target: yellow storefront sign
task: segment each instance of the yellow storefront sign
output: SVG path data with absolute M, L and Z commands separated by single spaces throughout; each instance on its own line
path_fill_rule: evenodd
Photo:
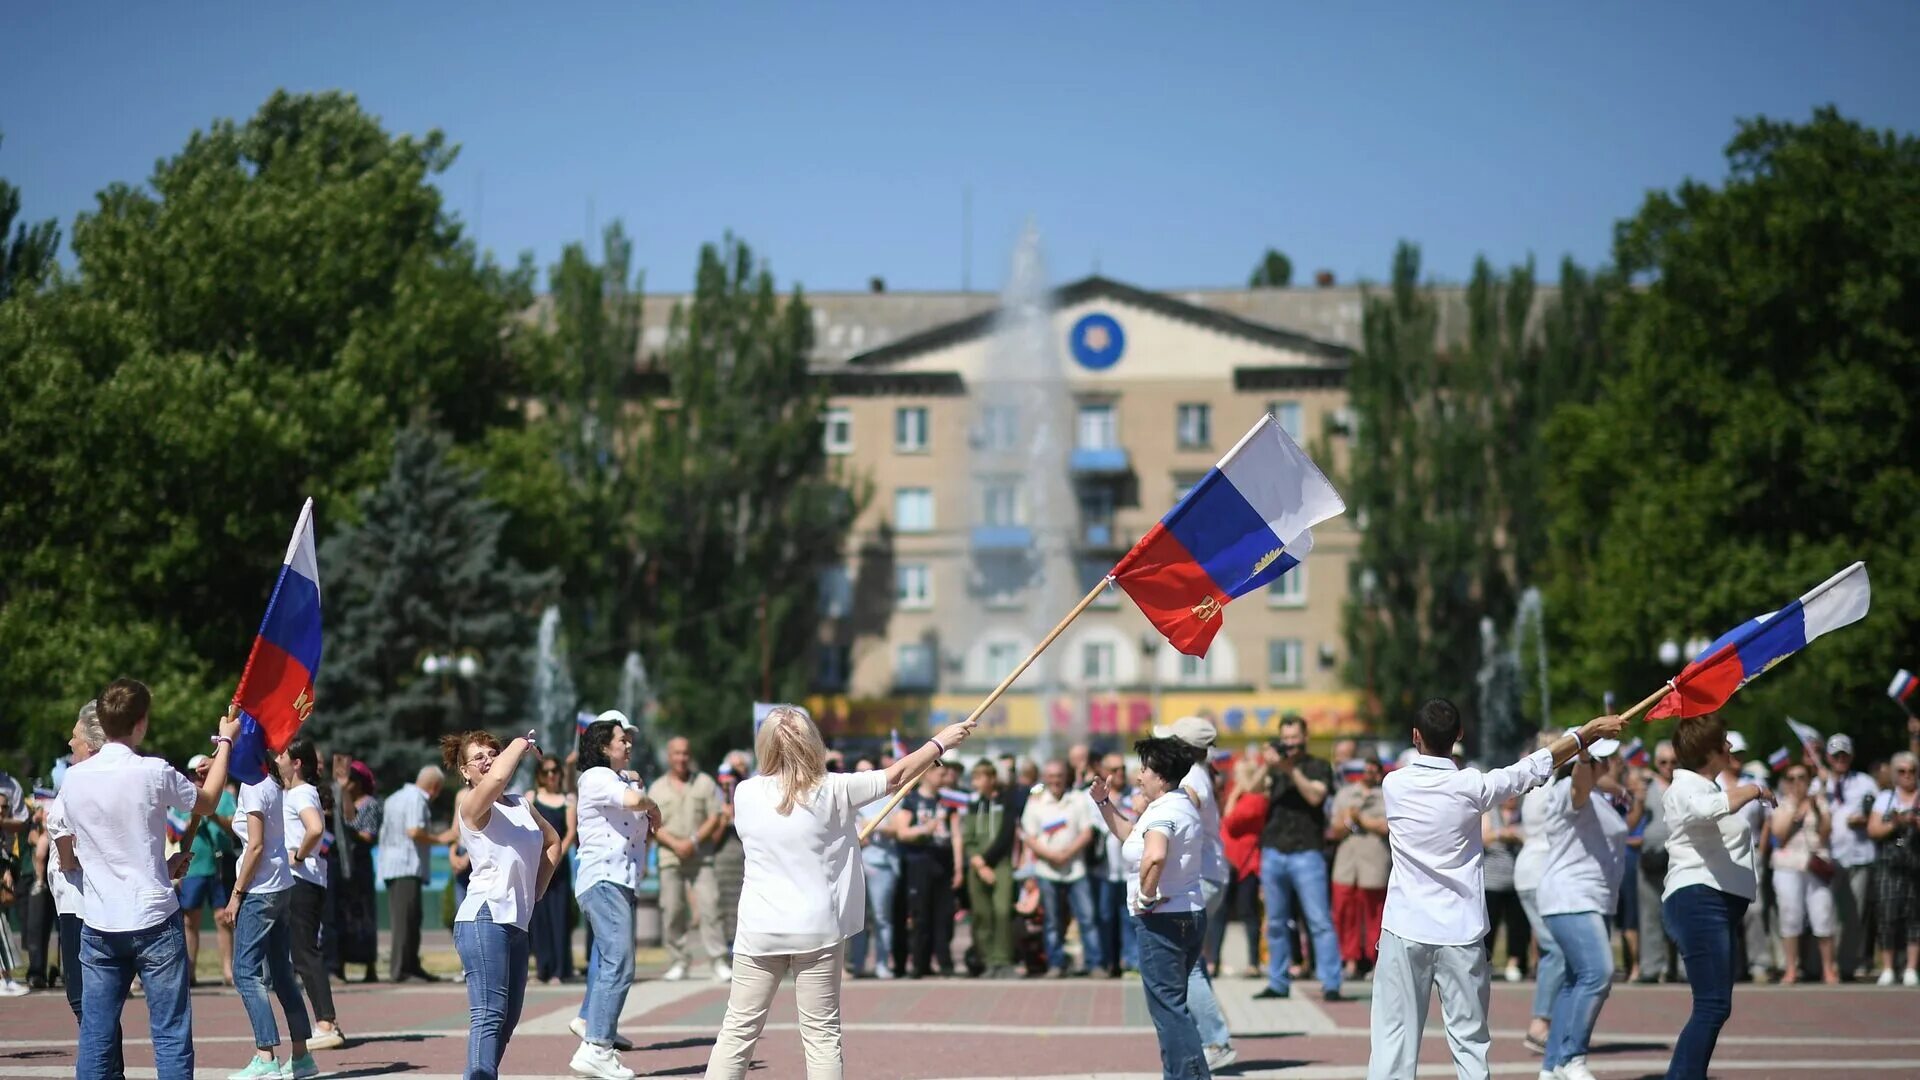
M 1006 694 L 981 718 L 982 736 L 1037 739 L 1042 736 L 1132 738 L 1145 736 L 1157 717 L 1200 715 L 1215 721 L 1223 744 L 1255 741 L 1277 735 L 1281 717 L 1295 713 L 1307 719 L 1314 737 L 1366 733 L 1359 717 L 1359 696 L 1351 692 L 1316 693 L 1301 691 L 1224 691 L 1184 690 L 1158 694 L 1158 710 L 1154 694 L 1130 692 L 1056 695 Z M 922 737 L 969 714 L 979 704 L 980 696 L 934 695 L 855 700 L 844 696 L 819 696 L 806 702 L 827 737 L 885 737 L 895 729 L 905 738 Z

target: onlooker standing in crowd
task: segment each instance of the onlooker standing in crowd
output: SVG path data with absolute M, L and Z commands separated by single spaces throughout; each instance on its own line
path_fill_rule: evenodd
M 1907 988 L 1920 986 L 1920 786 L 1917 782 L 1920 760 L 1913 752 L 1900 752 L 1891 759 L 1891 786 L 1876 798 L 1868 834 L 1878 843 L 1878 886 L 1877 909 L 1883 965 L 1878 985 L 1891 986 L 1897 976 Z M 1905 962 L 1904 975 L 1896 976 L 1903 946 Z
M 1331 870 L 1331 904 L 1346 976 L 1355 977 L 1372 969 L 1376 961 L 1382 914 L 1385 907 L 1391 856 L 1387 840 L 1387 818 L 1380 784 L 1384 773 L 1377 759 L 1366 759 L 1359 782 L 1343 788 L 1334 798 L 1329 828 L 1340 836 Z
M 239 732 L 238 707 L 231 707 L 218 725 L 214 753 L 205 782 L 197 788 L 160 758 L 137 754 L 149 731 L 151 696 L 145 684 L 123 677 L 106 686 L 97 701 L 97 716 L 108 741 L 97 754 L 67 770 L 60 797 L 73 833 L 74 852 L 86 881 L 86 919 L 81 931 L 80 962 L 85 982 L 75 1075 L 82 1080 L 98 1080 L 110 1076 L 120 1037 L 121 1015 L 135 975 L 141 980 L 149 1016 L 156 1071 L 160 1080 L 192 1080 L 195 1057 L 185 941 L 165 850 L 168 810 L 204 815 L 214 811 L 225 786 L 232 739 Z
M 891 824 L 900 849 L 906 926 L 895 926 L 896 948 L 901 947 L 900 934 L 904 930 L 910 978 L 923 978 L 937 970 L 940 975 L 952 975 L 951 936 L 955 911 L 955 891 L 951 885 L 953 869 L 953 835 L 957 828 L 956 812 L 940 802 L 941 770 L 937 764 L 922 774 L 915 790 L 902 800 Z
M 377 981 L 377 907 L 374 845 L 382 833 L 384 806 L 376 796 L 376 785 L 371 768 L 361 760 L 350 761 L 340 782 L 343 795 L 334 806 L 336 844 L 341 845 L 335 861 L 342 881 L 334 897 L 338 945 L 335 973 L 344 980 L 346 963 L 365 964 L 364 982 Z
M 579 767 L 577 812 L 579 851 L 575 874 L 575 895 L 592 932 L 588 969 L 588 983 L 580 1011 L 569 1026 L 582 1041 L 569 1066 L 576 1074 L 622 1080 L 632 1075 L 615 1054 L 633 1045 L 619 1036 L 616 1027 L 634 976 L 635 916 L 638 893 L 647 868 L 647 839 L 661 813 L 639 786 L 625 778 L 632 746 L 623 715 L 603 715 L 579 735 L 576 761 Z
M 752 775 L 752 766 L 747 753 L 738 750 L 728 753 L 716 775 L 716 783 L 719 788 L 722 823 L 713 845 L 712 860 L 720 899 L 719 908 L 723 939 L 728 942 L 729 952 L 737 930 L 737 914 L 744 874 L 744 848 L 735 828 L 733 796 L 738 784 Z M 842 771 L 839 757 L 830 751 L 827 761 L 829 771 Z
M 1503 926 L 1506 932 L 1506 960 L 1504 977 L 1509 983 L 1524 979 L 1528 951 L 1532 938 L 1529 921 L 1515 885 L 1515 866 L 1526 832 L 1520 820 L 1519 799 L 1515 798 L 1487 810 L 1482 826 L 1484 883 L 1489 925 L 1486 941 L 1489 958 L 1493 955 L 1495 938 Z M 1339 912 L 1339 872 L 1336 864 L 1336 920 Z
M 237 799 L 231 790 L 222 789 L 214 812 L 200 819 L 198 838 L 193 843 L 186 873 L 177 886 L 183 917 L 191 983 L 197 983 L 197 960 L 200 949 L 202 911 L 215 912 L 226 908 L 230 890 L 222 878 L 221 859 L 233 851 L 233 817 L 237 810 Z M 215 921 L 223 978 L 230 986 L 233 981 L 233 928 Z M 197 753 L 188 760 L 188 771 L 198 784 L 204 784 L 213 759 Z
M 1549 854 L 1547 814 L 1551 793 L 1550 784 L 1528 790 L 1519 800 L 1521 827 L 1524 833 L 1521 846 L 1515 858 L 1514 886 L 1538 952 L 1538 960 L 1535 968 L 1536 984 L 1532 1002 L 1529 1025 L 1522 1044 L 1531 1052 L 1544 1055 L 1550 1030 L 1551 1010 L 1565 976 L 1564 961 L 1555 948 L 1539 912 L 1537 892 Z M 1542 732 L 1536 739 L 1536 749 L 1547 748 L 1554 739 Z
M 1329 764 L 1308 754 L 1306 720 L 1291 715 L 1281 722 L 1279 738 L 1270 743 L 1269 819 L 1262 837 L 1261 879 L 1267 917 L 1268 983 L 1255 998 L 1283 998 L 1290 995 L 1293 945 L 1288 925 L 1297 911 L 1311 933 L 1323 998 L 1340 1001 L 1342 966 L 1338 938 L 1331 919 L 1328 868 L 1323 852 L 1327 827 L 1326 802 L 1332 792 L 1333 774 Z
M 1826 741 L 1827 764 L 1821 771 L 1822 791 L 1832 823 L 1829 845 L 1836 874 L 1831 884 L 1839 940 L 1837 962 L 1843 981 L 1864 977 L 1871 960 L 1867 946 L 1867 916 L 1872 900 L 1873 869 L 1877 848 L 1868 833 L 1869 816 L 1879 791 L 1870 777 L 1853 769 L 1853 746 L 1850 736 L 1836 733 Z
M 1735 945 L 1743 929 L 1745 910 L 1757 895 L 1754 840 L 1744 806 L 1766 802 L 1767 789 L 1757 784 L 1721 784 L 1731 765 L 1730 738 L 1717 714 L 1682 718 L 1674 730 L 1673 741 L 1677 765 L 1664 799 L 1668 861 L 1663 902 L 1666 929 L 1680 947 L 1692 996 L 1692 1011 L 1676 1042 L 1667 1076 L 1682 1080 L 1706 1077 L 1719 1032 L 1730 1014 L 1736 972 Z
M 689 947 L 690 906 L 697 908 L 701 944 L 712 965 L 712 976 L 721 982 L 731 978 L 727 943 L 719 913 L 719 884 L 710 859 L 711 846 L 725 825 L 718 785 L 709 775 L 695 772 L 689 741 L 677 736 L 667 741 L 668 773 L 655 781 L 647 793 L 661 810 L 657 853 L 665 944 L 672 964 L 663 977 L 671 982 L 686 978 L 692 959 Z
M 863 835 L 861 857 L 865 873 L 866 915 L 872 928 L 855 934 L 849 943 L 848 954 L 849 970 L 857 977 L 863 974 L 869 949 L 873 955 L 873 975 L 880 979 L 892 979 L 896 973 L 893 966 L 896 927 L 894 921 L 895 897 L 900 875 L 898 847 L 890 822 L 882 821 L 868 833 L 866 824 L 884 811 L 884 802 L 874 802 L 859 808 L 859 835 Z M 855 772 L 873 771 L 877 765 L 872 759 L 862 758 L 856 763 Z
M 1675 769 L 1675 753 L 1671 740 L 1659 740 L 1653 751 L 1653 775 L 1647 779 L 1644 797 L 1645 816 L 1638 849 L 1637 903 L 1639 918 L 1639 982 L 1650 983 L 1680 979 L 1679 964 L 1663 919 L 1661 898 L 1668 859 L 1666 848 L 1668 830 L 1664 815 L 1664 799 Z
M 1622 755 L 1614 754 L 1605 760 L 1610 772 L 1604 789 L 1614 798 L 1616 808 L 1625 807 L 1623 814 L 1628 829 L 1615 891 L 1617 907 L 1611 917 L 1623 943 L 1623 953 L 1629 968 L 1627 980 L 1638 981 L 1641 949 L 1638 881 L 1640 877 L 1638 866 L 1648 815 L 1645 801 L 1647 789 L 1646 777 L 1643 771 L 1627 765 Z
M 983 759 L 974 765 L 971 774 L 973 796 L 969 811 L 962 820 L 963 850 L 968 853 L 967 882 L 973 938 L 986 978 L 1013 978 L 1013 896 L 1012 855 L 1016 820 L 992 762 Z
M 1218 793 L 1210 759 L 1218 731 L 1210 721 L 1198 716 L 1187 716 L 1152 730 L 1156 737 L 1171 738 L 1188 748 L 1194 760 L 1181 786 L 1200 814 L 1201 871 L 1205 921 L 1212 922 L 1223 908 L 1230 873 L 1225 856 Z M 1230 1031 L 1211 984 L 1204 957 L 1189 974 L 1187 1005 L 1201 1037 L 1209 1069 L 1222 1069 L 1237 1060 L 1237 1051 L 1231 1046 Z
M 1247 967 L 1241 974 L 1250 978 L 1260 977 L 1259 960 L 1263 929 L 1260 918 L 1260 840 L 1269 812 L 1268 796 L 1269 774 L 1258 758 L 1249 754 L 1238 759 L 1234 766 L 1234 785 L 1224 804 L 1221 823 L 1224 849 L 1232 876 L 1219 932 L 1210 931 L 1217 948 L 1223 943 L 1225 924 L 1237 918 L 1244 922 L 1248 950 Z
M 1064 977 L 1072 973 L 1064 946 L 1069 917 L 1080 926 L 1083 951 L 1083 973 L 1101 977 L 1109 975 L 1094 922 L 1092 892 L 1086 869 L 1086 851 L 1092 841 L 1091 806 L 1081 792 L 1072 789 L 1069 764 L 1057 758 L 1047 763 L 1042 774 L 1043 790 L 1029 798 L 1020 825 L 1022 839 L 1035 858 L 1035 875 L 1041 890 L 1046 922 L 1046 947 L 1052 976 Z
M 1211 1074 L 1202 1034 L 1187 1001 L 1191 973 L 1200 963 L 1206 921 L 1201 873 L 1205 841 L 1197 805 L 1180 788 L 1193 762 L 1190 745 L 1176 739 L 1155 737 L 1134 744 L 1139 757 L 1137 819 L 1119 813 L 1103 780 L 1096 780 L 1089 794 L 1111 831 L 1123 840 L 1123 859 L 1129 867 L 1129 910 L 1138 921 L 1142 983 L 1156 1032 L 1165 1080 L 1203 1080 Z
M 62 979 L 66 996 L 79 1027 L 84 1028 L 85 991 L 86 983 L 79 951 L 86 909 L 84 874 L 77 857 L 72 827 L 62 797 L 56 797 L 47 812 L 47 833 L 53 849 L 49 852 L 48 883 L 56 906 Z M 88 760 L 106 745 L 107 739 L 97 715 L 97 703 L 91 701 L 81 708 L 69 742 L 71 752 L 70 767 Z M 117 1016 L 108 1048 L 107 1077 L 125 1076 L 121 1029 Z
M 1785 771 L 1779 803 L 1772 812 L 1770 827 L 1777 844 L 1772 854 L 1774 888 L 1778 909 L 1784 971 L 1781 982 L 1791 984 L 1799 982 L 1800 936 L 1810 927 L 1814 934 L 1822 966 L 1821 980 L 1831 985 L 1840 982 L 1834 954 L 1834 904 L 1829 882 L 1833 867 L 1827 849 L 1832 824 L 1824 798 L 1811 791 L 1811 767 L 1806 764 L 1794 764 Z
M 1095 814 L 1093 825 L 1106 855 L 1093 879 L 1095 894 L 1095 914 L 1108 971 L 1116 976 L 1126 970 L 1137 970 L 1137 927 L 1126 907 L 1127 873 L 1123 858 L 1122 841 L 1106 827 L 1104 816 Z M 1119 753 L 1109 753 L 1100 760 L 1099 772 L 1117 806 L 1125 814 L 1130 814 L 1132 788 L 1126 783 L 1125 760 Z
M 318 750 L 312 739 L 301 734 L 292 740 L 278 762 L 286 787 L 283 803 L 284 840 L 293 881 L 288 895 L 291 959 L 313 1009 L 314 1027 L 307 1046 L 310 1050 L 336 1048 L 344 1044 L 344 1035 L 338 1027 L 322 945 L 331 853 L 325 849 L 326 821 L 331 808 L 331 792 L 322 793 Z
M 1559 1080 L 1593 1080 L 1586 1061 L 1593 1030 L 1610 991 L 1615 965 L 1608 923 L 1617 906 L 1628 823 L 1598 786 L 1606 781 L 1604 760 L 1596 762 L 1592 754 L 1610 755 L 1619 747 L 1609 739 L 1593 745 L 1583 744 L 1552 785 L 1547 812 L 1549 852 L 1537 896 L 1540 914 L 1566 966 L 1566 976 L 1551 1009 L 1551 1030 L 1541 1074 Z
M 276 1056 L 279 1038 L 268 990 L 277 998 L 288 1025 L 292 1053 L 284 1071 L 295 1078 L 317 1076 L 318 1069 L 305 1044 L 311 1035 L 310 1019 L 293 972 L 289 896 L 294 880 L 290 872 L 284 820 L 284 770 L 275 769 L 273 774 L 242 784 L 234 827 L 242 849 L 236 883 L 227 905 L 217 917 L 235 929 L 235 985 L 252 1028 L 255 1053 L 243 1069 L 229 1075 L 229 1080 L 277 1078 L 284 1072 Z
M 397 983 L 414 977 L 430 983 L 438 981 L 421 964 L 422 890 L 430 871 L 430 847 L 434 842 L 449 840 L 430 831 L 431 802 L 440 794 L 444 780 L 442 770 L 429 764 L 420 770 L 414 782 L 401 787 L 385 800 L 379 837 L 380 876 L 386 884 L 392 945 L 388 975 Z
M 531 948 L 535 957 L 535 977 L 545 985 L 559 985 L 573 976 L 573 957 L 571 947 L 574 894 L 571 873 L 558 872 L 548 888 L 537 901 L 529 928 Z M 522 797 L 561 838 L 562 856 L 573 849 L 577 839 L 579 820 L 576 793 L 568 792 L 561 761 L 554 757 L 542 757 L 535 768 L 535 789 Z
M 1749 978 L 1756 983 L 1766 983 L 1770 978 L 1774 940 L 1767 928 L 1766 884 L 1768 855 L 1771 847 L 1768 829 L 1769 819 L 1767 806 L 1757 800 L 1746 804 L 1739 812 L 1746 818 L 1755 849 L 1756 892 L 1743 917 L 1741 944 Z M 1738 731 L 1727 731 L 1728 752 L 1720 779 L 1722 787 L 1729 790 L 1748 780 L 1766 787 L 1766 766 L 1758 763 L 1753 775 L 1748 776 L 1746 758 L 1748 747 L 1744 735 Z

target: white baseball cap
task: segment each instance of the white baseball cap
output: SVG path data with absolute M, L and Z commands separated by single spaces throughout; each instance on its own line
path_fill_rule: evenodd
M 1826 753 L 1830 755 L 1843 753 L 1849 755 L 1853 754 L 1853 745 L 1849 736 L 1845 734 L 1833 734 L 1826 742 Z
M 1731 752 L 1738 754 L 1748 754 L 1748 744 L 1741 732 L 1734 730 L 1728 730 L 1726 737 L 1728 747 Z
M 1165 725 L 1156 725 L 1151 729 L 1155 738 L 1173 738 L 1195 748 L 1207 748 L 1213 745 L 1217 737 L 1217 730 L 1211 722 L 1199 716 L 1185 716 Z
M 634 724 L 624 713 L 618 710 L 608 710 L 601 713 L 595 718 L 595 722 L 614 722 L 624 728 L 633 728 Z
M 1617 739 L 1607 738 L 1600 738 L 1585 744 L 1586 755 L 1594 759 L 1602 759 L 1612 756 L 1619 748 L 1621 744 Z M 1577 732 L 1578 728 L 1568 728 L 1566 734 L 1573 735 Z
M 203 765 L 209 763 L 211 759 L 206 754 L 195 754 L 187 761 L 187 771 L 192 772 L 196 771 Z

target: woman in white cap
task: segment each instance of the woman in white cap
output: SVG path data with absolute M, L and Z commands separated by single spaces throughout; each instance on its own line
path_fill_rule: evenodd
M 635 900 L 646 871 L 648 837 L 659 820 L 659 809 L 638 784 L 625 778 L 632 745 L 621 714 L 614 711 L 596 720 L 579 736 L 577 797 L 578 851 L 574 890 L 583 917 L 593 933 L 582 1009 L 569 1028 L 583 1040 L 569 1065 L 576 1074 L 620 1080 L 633 1076 L 616 1055 L 632 1046 L 615 1030 L 634 976 Z
M 859 809 L 896 791 L 919 771 L 934 764 L 973 732 L 973 722 L 951 725 L 887 769 L 853 773 L 827 772 L 825 744 L 807 711 L 780 704 L 759 721 L 754 752 L 762 773 L 740 783 L 735 792 L 735 824 L 746 854 L 728 1006 L 705 1073 L 708 1080 L 736 1080 L 745 1076 L 781 979 L 792 972 L 808 1080 L 839 1080 L 844 1074 L 840 1021 L 840 990 L 847 939 L 865 926 L 865 895 L 858 835 Z
M 1600 739 L 1583 748 L 1556 776 L 1546 810 L 1548 856 L 1536 897 L 1541 918 L 1566 967 L 1566 977 L 1551 1007 L 1551 1026 L 1541 1072 L 1542 1080 L 1594 1080 L 1586 1062 L 1590 1038 L 1611 986 L 1615 967 L 1608 920 L 1616 909 L 1628 825 L 1606 794 L 1595 790 L 1606 770 L 1594 760 L 1608 757 L 1619 748 L 1616 739 Z

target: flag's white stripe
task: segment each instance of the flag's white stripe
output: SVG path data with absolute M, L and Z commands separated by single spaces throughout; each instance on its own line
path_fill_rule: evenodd
M 1856 562 L 1802 597 L 1806 641 L 1810 642 L 1821 635 L 1860 620 L 1867 614 L 1870 602 L 1870 585 L 1864 562 Z
M 1280 540 L 1290 542 L 1313 526 L 1345 511 L 1343 499 L 1308 455 L 1297 446 L 1271 415 L 1263 416 L 1216 466 Z
M 319 588 L 312 516 L 313 502 L 310 498 L 304 504 L 291 539 L 283 564 L 313 583 L 317 592 Z

